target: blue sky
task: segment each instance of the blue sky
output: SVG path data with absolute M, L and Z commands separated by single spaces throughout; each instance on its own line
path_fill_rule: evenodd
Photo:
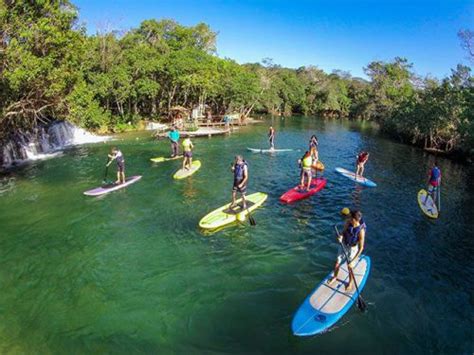
M 449 70 L 459 63 L 468 64 L 465 52 L 461 49 L 457 34 L 458 30 L 464 28 L 474 29 L 474 0 L 415 1 L 352 0 L 273 1 L 185 0 L 151 0 L 137 1 L 115 0 L 72 0 L 79 8 L 81 21 L 85 23 L 89 33 L 95 33 L 98 28 L 127 29 L 138 26 L 141 21 L 152 18 L 172 18 L 184 25 L 192 25 L 202 22 L 209 24 L 213 30 L 218 32 L 217 50 L 219 56 L 235 59 L 239 63 L 258 62 L 267 57 L 272 58 L 275 63 L 283 66 L 295 68 L 305 65 L 315 65 L 328 72 L 337 69 L 348 70 L 355 76 L 364 76 L 363 67 L 373 60 L 390 60 L 396 56 L 405 57 L 415 65 L 415 71 L 420 74 L 441 77 L 451 74 Z

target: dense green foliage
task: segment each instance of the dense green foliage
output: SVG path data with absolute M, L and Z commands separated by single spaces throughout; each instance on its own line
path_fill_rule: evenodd
M 78 10 L 67 0 L 10 1 L 0 0 L 0 116 L 2 137 L 8 137 L 15 129 L 31 129 L 39 123 L 55 119 L 66 119 L 92 130 L 104 131 L 143 120 L 166 118 L 173 106 L 191 107 L 205 103 L 214 114 L 237 112 L 246 117 L 252 111 L 283 115 L 297 113 L 333 118 L 361 119 L 375 121 L 386 132 L 404 141 L 447 152 L 455 151 L 470 155 L 474 152 L 474 81 L 469 67 L 459 65 L 447 79 L 419 78 L 406 58 L 396 58 L 390 62 L 372 62 L 364 69 L 369 80 L 352 77 L 348 72 L 338 71 L 328 74 L 313 66 L 292 69 L 280 67 L 267 58 L 260 63 L 240 65 L 233 60 L 219 58 L 216 54 L 216 34 L 205 23 L 187 28 L 171 20 L 146 20 L 139 27 L 120 34 L 107 32 L 90 36 L 77 24 Z M 459 34 L 463 46 L 472 58 L 472 32 L 463 29 Z

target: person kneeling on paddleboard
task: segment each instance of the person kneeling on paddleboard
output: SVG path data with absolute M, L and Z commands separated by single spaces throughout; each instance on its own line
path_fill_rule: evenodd
M 359 176 L 363 176 L 365 164 L 368 161 L 369 157 L 369 153 L 365 151 L 363 151 L 358 154 L 356 162 L 356 171 L 355 173 L 356 177 Z
M 182 144 L 183 149 L 184 153 L 183 166 L 182 165 L 183 170 L 187 170 L 191 169 L 192 165 L 192 150 L 194 147 L 190 139 L 191 138 L 185 138 Z
M 176 127 L 177 126 L 173 126 L 171 131 L 168 134 L 168 138 L 170 139 L 171 143 L 171 149 L 172 153 L 171 154 L 171 158 L 173 158 L 179 155 L 179 148 L 178 143 L 180 136 L 179 132 Z
M 354 284 L 353 272 L 352 270 L 360 256 L 364 248 L 365 242 L 366 225 L 362 218 L 362 213 L 359 211 L 351 211 L 347 221 L 344 227 L 343 233 L 337 237 L 339 244 L 337 259 L 335 264 L 333 276 L 327 280 L 327 284 L 329 285 L 337 279 L 340 266 L 345 260 L 344 252 L 342 248 L 344 248 L 345 252 L 350 260 L 347 260 L 349 280 L 345 287 L 347 291 L 351 291 Z
M 124 174 L 125 166 L 125 162 L 124 157 L 122 153 L 117 147 L 113 147 L 110 154 L 108 154 L 109 160 L 109 161 L 106 166 L 108 167 L 113 161 L 114 160 L 116 160 L 117 166 L 117 181 L 114 183 L 117 184 L 125 183 L 125 172 Z
M 274 129 L 272 126 L 270 126 L 268 134 L 269 141 L 270 145 L 270 149 L 274 149 L 275 130 Z
M 312 178 L 312 164 L 313 160 L 310 152 L 306 150 L 306 152 L 302 158 L 298 160 L 298 164 L 299 163 L 301 167 L 301 171 L 300 188 L 303 189 L 305 185 L 305 177 L 307 177 L 308 181 L 307 180 L 306 190 L 309 191 L 310 189 Z
M 424 202 L 425 205 L 430 194 L 432 198 L 434 203 L 436 203 L 437 197 L 437 192 L 440 184 L 441 176 L 441 171 L 438 165 L 437 161 L 435 161 L 430 171 L 429 175 L 427 193 Z
M 234 180 L 232 192 L 232 202 L 229 208 L 231 209 L 235 207 L 235 203 L 236 197 L 237 192 L 241 194 L 242 200 L 242 208 L 245 209 L 247 208 L 246 205 L 245 195 L 247 187 L 248 177 L 248 163 L 244 160 L 242 156 L 238 155 L 235 157 L 235 161 L 231 169 L 234 174 Z

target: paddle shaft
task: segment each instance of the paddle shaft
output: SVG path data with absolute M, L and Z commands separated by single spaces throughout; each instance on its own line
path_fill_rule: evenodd
M 108 168 L 110 164 L 110 160 L 111 161 L 108 157 L 105 169 L 103 181 L 106 181 L 108 172 Z
M 350 260 L 349 259 L 342 241 L 340 243 L 343 252 L 346 259 L 348 270 L 352 277 L 353 278 L 356 289 L 358 296 L 358 306 L 361 311 L 365 311 L 365 302 L 362 300 L 355 276 L 353 272 L 352 268 L 349 267 Z M 339 237 L 340 234 L 338 230 L 337 225 L 334 226 L 334 227 L 338 237 Z
M 439 180 L 438 189 L 438 199 L 437 197 L 438 205 L 438 213 L 441 212 L 441 190 L 440 192 L 441 188 L 441 183 Z

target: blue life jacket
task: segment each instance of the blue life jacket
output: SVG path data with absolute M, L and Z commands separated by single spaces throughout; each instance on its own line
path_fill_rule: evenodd
M 437 182 L 441 176 L 441 172 L 439 168 L 437 167 L 433 167 L 431 171 L 430 182 Z
M 359 235 L 361 230 L 367 228 L 365 223 L 363 219 L 360 220 L 360 225 L 357 227 L 353 227 L 351 224 L 344 233 L 343 236 L 343 241 L 345 245 L 352 247 L 357 245 L 359 241 Z
M 234 167 L 234 180 L 237 181 L 242 181 L 244 178 L 244 167 L 248 165 L 246 161 L 244 161 L 243 164 L 235 164 Z

